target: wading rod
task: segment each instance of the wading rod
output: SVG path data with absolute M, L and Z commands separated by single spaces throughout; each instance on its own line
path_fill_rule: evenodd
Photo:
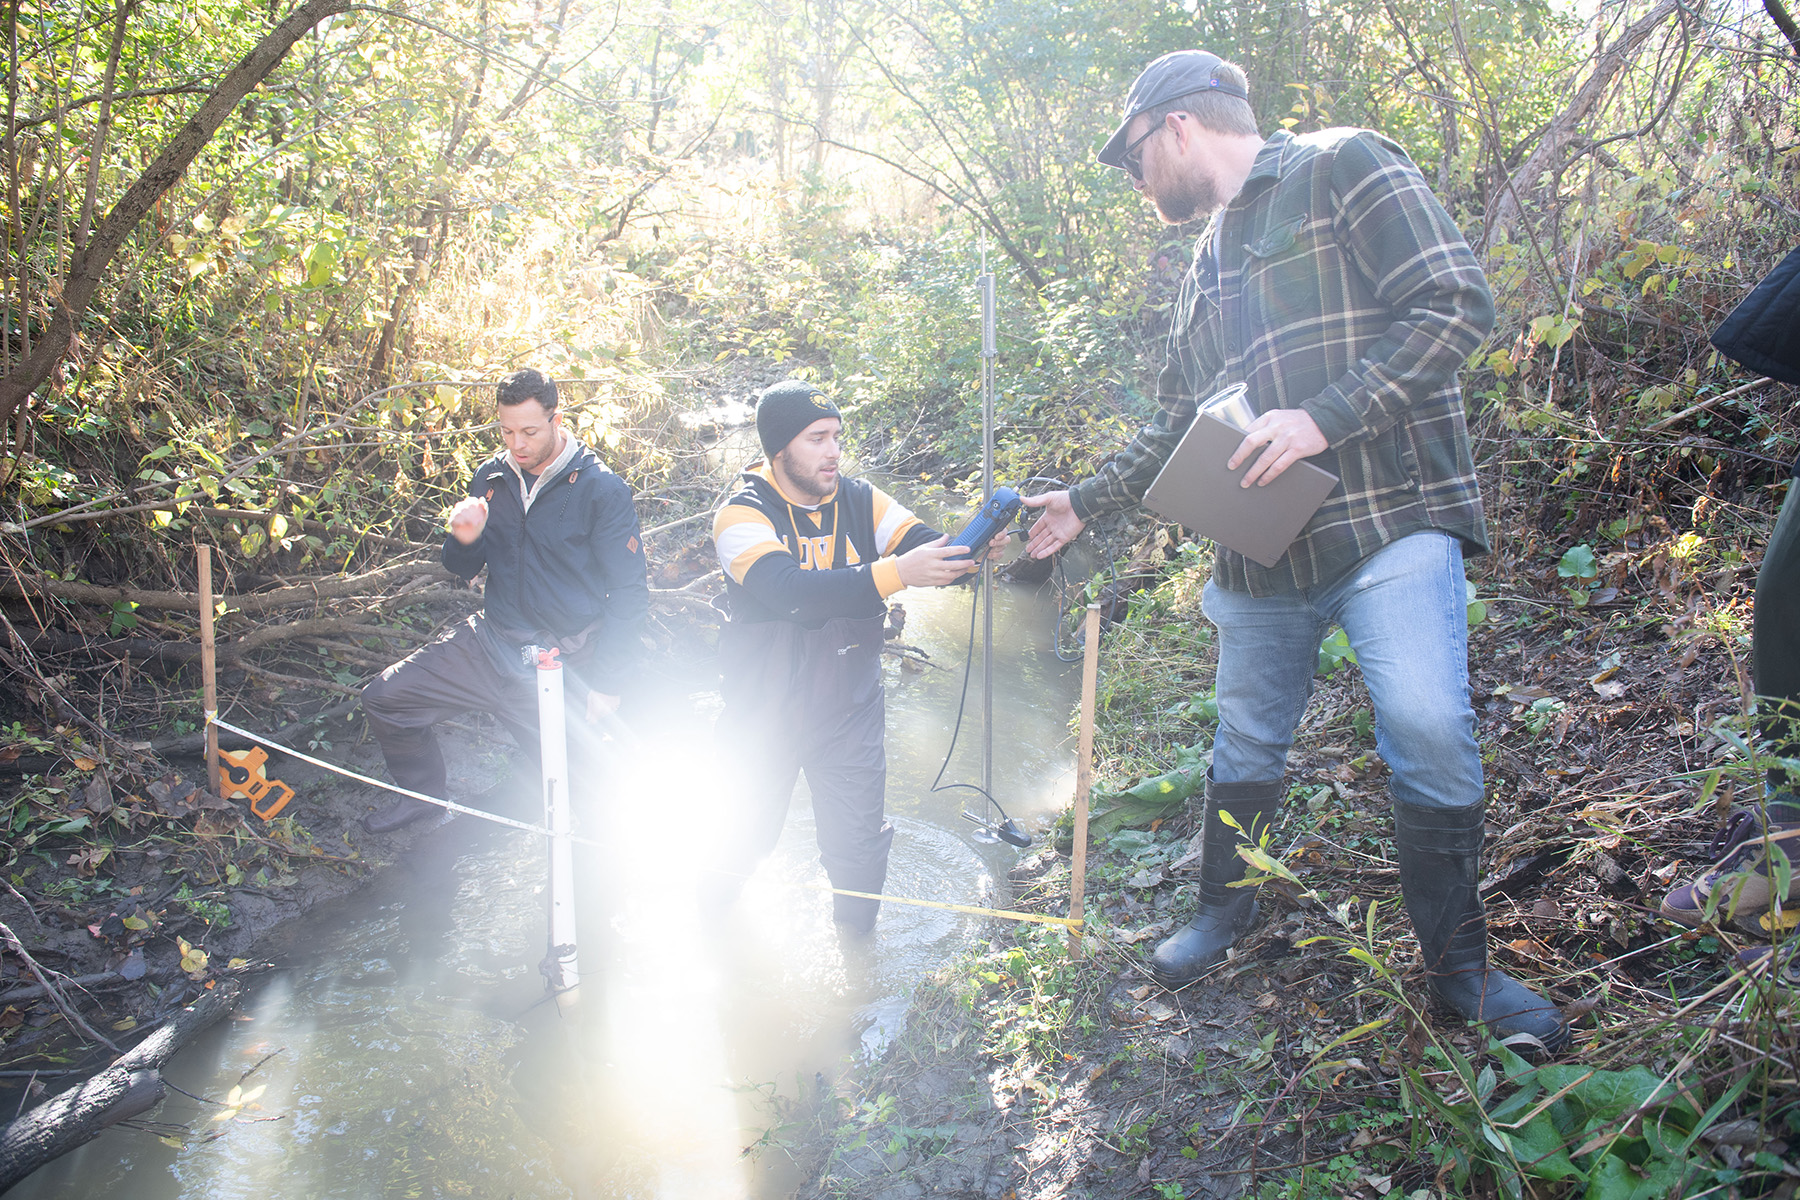
M 567 1012 L 576 1004 L 579 975 L 574 901 L 564 684 L 558 649 L 526 646 L 527 661 L 536 667 L 545 824 L 552 832 L 549 875 L 550 908 L 549 949 L 542 967 L 561 1012 Z
M 994 392 L 997 353 L 995 279 L 987 264 L 987 249 L 984 236 L 981 247 L 982 271 L 979 281 L 982 310 L 982 480 L 984 509 L 993 499 Z M 993 808 L 993 680 L 994 676 L 993 613 L 994 582 L 991 555 L 982 554 L 980 568 L 980 602 L 983 620 L 982 764 L 982 789 Z

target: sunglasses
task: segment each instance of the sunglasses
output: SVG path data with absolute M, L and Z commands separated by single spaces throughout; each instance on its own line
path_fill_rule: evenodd
M 1141 148 L 1148 139 L 1167 126 L 1166 118 L 1156 122 L 1145 132 L 1128 144 L 1120 158 L 1120 165 L 1136 182 L 1143 182 L 1141 159 Z

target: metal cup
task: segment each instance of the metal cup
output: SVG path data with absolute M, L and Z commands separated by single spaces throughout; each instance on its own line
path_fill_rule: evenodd
M 1247 399 L 1247 383 L 1240 382 L 1215 393 L 1198 405 L 1198 411 L 1216 418 L 1239 432 L 1247 431 L 1248 427 L 1257 415 Z

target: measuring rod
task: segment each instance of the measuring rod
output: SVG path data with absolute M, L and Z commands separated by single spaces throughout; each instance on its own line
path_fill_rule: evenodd
M 523 649 L 527 664 L 536 666 L 545 825 L 552 831 L 549 878 L 550 907 L 549 949 L 542 966 L 560 1011 L 567 1012 L 575 1006 L 580 979 L 577 956 L 565 710 L 564 679 L 558 649 L 528 646 Z

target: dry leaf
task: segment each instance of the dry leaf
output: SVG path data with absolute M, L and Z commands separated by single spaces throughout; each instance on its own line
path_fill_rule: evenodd
M 72 760 L 75 767 L 80 770 L 85 771 L 92 771 L 99 765 L 97 760 L 86 757 L 77 757 Z
M 208 956 L 205 951 L 191 945 L 184 939 L 178 937 L 177 942 L 181 953 L 180 968 L 183 972 L 193 975 L 197 975 L 205 970 L 208 962 Z
M 1569 1021 L 1575 1021 L 1585 1017 L 1597 1010 L 1603 1001 L 1598 995 L 1589 995 L 1578 998 L 1563 1006 L 1562 1010 Z
M 1540 700 L 1557 698 L 1554 693 L 1544 688 L 1520 684 L 1507 687 L 1503 692 L 1497 690 L 1496 694 L 1502 694 L 1512 703 L 1528 705 Z

